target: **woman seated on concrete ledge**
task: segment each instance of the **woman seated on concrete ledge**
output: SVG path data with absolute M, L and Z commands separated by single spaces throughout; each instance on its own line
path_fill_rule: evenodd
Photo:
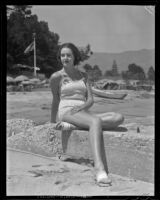
M 51 77 L 50 81 L 53 97 L 51 115 L 51 123 L 56 123 L 58 119 L 58 121 L 62 121 L 71 126 L 69 127 L 75 126 L 81 129 L 88 129 L 89 131 L 91 147 L 92 148 L 96 178 L 97 183 L 104 186 L 112 183 L 108 175 L 108 170 L 105 152 L 104 145 L 102 130 L 103 128 L 108 129 L 115 128 L 124 122 L 124 117 L 120 114 L 111 112 L 99 114 L 91 114 L 89 109 L 93 104 L 93 97 L 90 83 L 85 73 L 80 71 L 75 67 L 81 62 L 81 58 L 80 53 L 78 49 L 74 44 L 70 43 L 66 43 L 61 45 L 58 53 L 58 58 L 63 67 L 62 70 L 55 72 Z

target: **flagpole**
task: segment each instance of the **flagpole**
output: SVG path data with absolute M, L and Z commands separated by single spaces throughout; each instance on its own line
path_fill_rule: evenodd
M 36 48 L 35 35 L 37 34 L 33 33 L 34 43 L 34 76 L 37 77 L 36 70 Z

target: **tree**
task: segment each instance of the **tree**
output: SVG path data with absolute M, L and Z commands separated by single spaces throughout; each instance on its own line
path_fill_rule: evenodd
M 148 80 L 153 81 L 155 81 L 155 71 L 153 67 L 154 66 L 151 66 L 148 71 L 147 73 L 148 77 Z
M 90 64 L 86 63 L 83 67 L 86 73 L 87 73 L 92 70 L 92 66 Z
M 38 21 L 37 15 L 32 15 L 31 8 L 33 7 L 29 5 L 12 5 L 7 7 L 7 72 L 11 72 L 13 64 L 21 64 L 28 65 L 33 67 L 34 60 L 33 51 L 32 51 L 25 56 L 24 51 L 29 44 L 33 41 L 33 33 L 37 34 L 36 35 L 36 55 L 37 65 L 40 69 L 39 73 L 44 73 L 48 77 L 54 72 L 62 68 L 61 67 L 58 62 L 57 57 L 57 52 L 59 48 L 59 43 L 60 37 L 57 33 L 49 31 L 48 23 L 44 21 Z M 81 49 L 81 56 L 82 56 L 81 60 L 83 61 L 89 58 L 92 54 L 91 49 L 89 44 L 82 48 Z
M 112 70 L 106 70 L 105 74 L 103 74 L 107 77 L 109 77 L 113 76 Z
M 79 49 L 81 56 L 81 60 L 83 63 L 83 61 L 88 59 L 93 53 L 91 50 L 90 44 L 89 44 L 84 47 L 79 47 Z
M 128 65 L 128 70 L 134 74 L 139 73 L 144 73 L 144 69 L 140 66 L 139 66 L 134 63 Z
M 13 10 L 18 13 L 25 17 L 27 17 L 31 15 L 31 10 L 32 6 L 30 5 L 14 5 L 14 6 Z
M 29 37 L 27 31 L 25 27 L 25 24 L 26 12 L 28 17 L 28 13 L 31 13 L 30 7 L 28 6 L 12 6 L 12 12 L 11 12 L 7 21 L 7 53 L 13 57 L 13 61 L 14 63 L 23 62 L 25 59 L 23 54 L 24 48 L 28 45 L 27 43 L 29 39 L 28 39 Z
M 83 67 L 85 71 L 88 75 L 90 81 L 93 82 L 97 80 L 102 76 L 102 72 L 99 67 L 98 65 L 94 65 L 93 67 L 87 63 L 87 65 L 86 63 Z
M 96 81 L 102 76 L 102 72 L 99 67 L 98 65 L 94 65 L 93 68 L 92 76 L 94 81 Z
M 11 71 L 12 66 L 13 62 L 13 58 L 8 52 L 7 55 L 7 71 Z
M 128 86 L 129 83 L 129 76 L 130 78 L 129 73 L 128 71 L 122 71 L 121 74 L 122 79 L 123 79 Z
M 33 66 L 33 52 L 31 52 L 25 56 L 24 51 L 29 44 L 33 41 L 33 32 L 37 33 L 36 34 L 36 44 L 37 66 L 40 67 L 40 72 L 45 73 L 50 73 L 50 74 L 58 70 L 58 64 L 56 56 L 58 48 L 59 35 L 56 33 L 51 32 L 48 27 L 48 23 L 41 21 L 39 23 L 37 15 L 31 15 L 31 6 L 24 5 L 22 6 L 12 6 L 10 14 L 7 20 L 7 55 L 8 53 L 7 60 L 7 64 L 10 66 L 7 66 L 7 70 L 12 70 L 12 65 L 17 64 L 24 64 L 28 65 Z
M 7 18 L 9 18 L 11 13 L 16 10 L 12 7 L 14 6 L 11 6 L 7 5 L 6 8 L 7 14 Z
M 112 71 L 112 76 L 117 76 L 118 74 L 118 69 L 117 65 L 116 60 L 113 60 Z
M 145 80 L 146 76 L 145 78 L 145 73 L 143 68 L 140 66 L 139 66 L 134 63 L 128 65 L 128 70 L 125 75 L 126 75 L 128 79 Z M 121 75 L 124 76 L 124 75 L 125 74 Z
M 102 72 L 99 67 L 98 65 L 94 65 L 93 68 L 93 69 L 96 73 L 98 76 L 102 76 Z
M 119 76 L 118 69 L 117 65 L 116 60 L 113 60 L 113 62 L 111 70 L 106 70 L 104 74 L 107 78 L 108 77 Z

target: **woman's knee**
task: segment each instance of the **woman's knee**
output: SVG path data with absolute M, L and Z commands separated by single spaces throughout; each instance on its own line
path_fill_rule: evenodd
M 116 116 L 116 121 L 120 124 L 122 124 L 124 121 L 124 116 L 121 114 L 117 113 Z
M 102 127 L 102 121 L 100 117 L 94 116 L 92 120 L 92 124 L 90 125 L 98 127 Z

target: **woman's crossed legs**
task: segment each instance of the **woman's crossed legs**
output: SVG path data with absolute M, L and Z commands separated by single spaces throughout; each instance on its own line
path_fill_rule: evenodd
M 62 120 L 66 122 L 70 123 L 81 128 L 88 129 L 89 129 L 90 142 L 91 144 L 94 160 L 94 165 L 98 175 L 100 173 L 101 178 L 102 177 L 104 177 L 104 171 L 106 171 L 108 175 L 108 170 L 106 157 L 104 145 L 104 141 L 102 132 L 102 128 L 108 128 L 108 129 L 116 127 L 122 123 L 124 119 L 122 115 L 114 113 L 110 113 L 94 114 L 94 115 L 89 112 L 85 111 L 80 111 L 72 115 L 70 112 L 69 112 L 64 115 Z M 102 175 L 101 171 L 102 173 L 103 171 L 103 176 Z

